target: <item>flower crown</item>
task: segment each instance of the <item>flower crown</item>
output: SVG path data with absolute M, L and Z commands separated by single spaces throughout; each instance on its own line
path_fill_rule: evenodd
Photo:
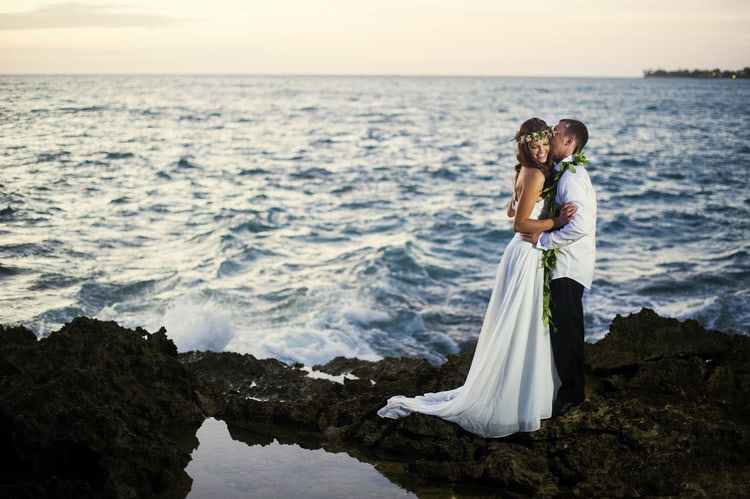
M 554 126 L 550 126 L 550 127 L 523 135 L 521 135 L 519 131 L 515 135 L 513 140 L 515 140 L 519 143 L 527 143 L 533 140 L 541 140 L 549 136 L 554 136 L 556 133 Z

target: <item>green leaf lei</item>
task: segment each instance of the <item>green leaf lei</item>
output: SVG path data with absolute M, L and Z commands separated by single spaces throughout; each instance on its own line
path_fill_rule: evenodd
M 581 152 L 573 156 L 572 161 L 565 161 L 560 164 L 560 167 L 553 177 L 551 183 L 543 189 L 542 194 L 545 199 L 545 210 L 550 218 L 556 217 L 559 211 L 559 206 L 556 200 L 557 186 L 562 175 L 567 170 L 574 174 L 576 173 L 576 166 L 586 165 L 590 163 L 585 157 L 585 153 Z M 551 325 L 552 331 L 557 333 L 557 328 L 551 319 L 551 291 L 550 286 L 552 273 L 556 265 L 559 248 L 553 248 L 544 250 L 542 260 L 544 271 L 543 298 L 543 321 L 544 325 Z

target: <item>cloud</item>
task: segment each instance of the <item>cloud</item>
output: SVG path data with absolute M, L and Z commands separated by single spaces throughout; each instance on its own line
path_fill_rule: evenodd
M 59 28 L 103 27 L 108 28 L 135 27 L 162 27 L 176 24 L 178 19 L 173 17 L 147 14 L 117 12 L 117 7 L 106 5 L 94 5 L 71 2 L 41 7 L 33 11 L 18 13 L 0 13 L 0 30 L 19 30 Z

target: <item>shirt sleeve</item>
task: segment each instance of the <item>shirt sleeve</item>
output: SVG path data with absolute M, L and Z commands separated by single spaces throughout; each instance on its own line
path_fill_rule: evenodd
M 559 229 L 541 234 L 537 243 L 537 248 L 543 250 L 558 248 L 566 246 L 575 242 L 594 231 L 595 227 L 595 206 L 591 205 L 591 196 L 584 179 L 575 178 L 576 174 L 568 172 L 560 179 L 556 196 L 559 203 L 571 201 L 576 205 L 577 210 L 572 219 L 564 226 Z

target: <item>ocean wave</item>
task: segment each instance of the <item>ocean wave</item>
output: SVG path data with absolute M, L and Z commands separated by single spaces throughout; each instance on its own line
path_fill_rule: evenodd
M 72 154 L 68 151 L 58 151 L 56 152 L 48 152 L 42 153 L 37 155 L 36 160 L 37 163 L 43 163 L 60 161 L 68 161 Z
M 11 277 L 20 275 L 24 274 L 28 272 L 28 270 L 19 267 L 0 264 L 0 276 L 7 277 Z
M 307 168 L 290 174 L 290 178 L 297 180 L 312 180 L 325 178 L 330 177 L 332 173 L 328 170 L 324 168 L 318 167 L 311 168 Z
M 105 159 L 109 160 L 113 160 L 128 159 L 133 158 L 135 155 L 131 152 L 103 152 L 105 155 Z
M 187 297 L 177 301 L 164 312 L 162 323 L 167 332 L 167 336 L 173 340 L 179 351 L 223 351 L 235 336 L 231 315 L 222 305 L 211 299 L 203 300 L 192 297 Z
M 254 234 L 275 230 L 278 226 L 270 221 L 268 216 L 265 220 L 258 214 L 254 219 L 242 222 L 230 228 L 231 232 L 237 233 L 246 232 Z
M 70 113 L 74 114 L 79 113 L 100 113 L 108 109 L 104 106 L 93 105 L 95 106 L 71 107 L 59 107 L 58 110 L 66 113 Z
M 29 287 L 30 291 L 44 292 L 52 290 L 61 290 L 76 287 L 86 282 L 86 277 L 78 276 L 67 274 L 40 274 Z
M 175 164 L 176 167 L 180 169 L 193 168 L 197 168 L 200 166 L 193 161 L 193 155 L 188 155 L 186 156 L 182 156 Z
M 268 175 L 271 174 L 271 171 L 267 169 L 261 168 L 248 168 L 246 169 L 242 169 L 239 174 L 243 176 Z
M 143 280 L 125 283 L 95 282 L 87 282 L 81 286 L 77 294 L 78 300 L 86 314 L 93 316 L 97 315 L 101 310 L 114 304 L 126 302 L 133 298 L 144 296 L 149 294 L 156 284 L 156 280 Z

